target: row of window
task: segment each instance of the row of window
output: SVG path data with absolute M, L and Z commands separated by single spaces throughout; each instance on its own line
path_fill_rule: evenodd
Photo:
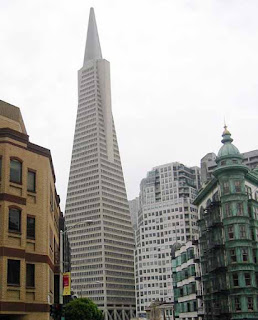
M 11 158 L 10 161 L 10 182 L 21 184 L 22 184 L 22 162 L 16 159 Z M 27 191 L 32 192 L 36 192 L 36 172 L 30 169 L 28 169 L 27 178 Z M 1 178 L 2 159 L 1 157 L 0 160 L 0 176 Z
M 21 232 L 21 210 L 11 207 L 9 209 L 9 227 L 8 225 L 9 232 Z M 26 227 L 27 233 L 27 238 L 31 239 L 35 239 L 35 217 L 31 216 L 27 216 L 27 229 Z
M 20 284 L 20 260 L 16 260 L 8 259 L 7 264 L 7 284 L 10 285 L 14 285 L 19 286 Z M 35 287 L 35 265 L 33 264 L 26 264 L 26 287 Z

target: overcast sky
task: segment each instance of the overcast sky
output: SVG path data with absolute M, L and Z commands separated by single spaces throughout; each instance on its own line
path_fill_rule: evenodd
M 57 180 L 57 190 L 61 197 L 61 205 L 64 210 L 77 106 L 77 71 L 82 67 L 90 6 L 94 6 L 99 33 L 103 57 L 111 62 L 112 97 L 113 111 L 129 200 L 138 195 L 140 181 L 152 167 L 166 163 L 178 161 L 190 166 L 199 165 L 201 158 L 208 152 L 218 152 L 225 117 L 236 146 L 243 152 L 258 149 L 258 18 L 258 0 L 241 0 L 187 0 L 87 0 L 0 0 L 0 99 L 20 107 L 31 142 L 51 149 Z

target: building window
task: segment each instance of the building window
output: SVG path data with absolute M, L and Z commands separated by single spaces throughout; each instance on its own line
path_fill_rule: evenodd
M 241 305 L 239 297 L 236 297 L 235 300 L 235 310 L 237 311 L 241 311 Z
M 243 203 L 237 203 L 237 215 L 241 216 L 244 215 Z
M 228 193 L 229 193 L 229 182 L 224 182 L 223 185 L 223 190 L 225 194 Z
M 7 284 L 10 285 L 20 285 L 20 260 L 14 260 L 8 259 L 8 263 L 7 278 Z
M 233 273 L 232 277 L 233 279 L 233 285 L 234 287 L 239 286 L 238 273 Z
M 236 252 L 235 249 L 231 249 L 230 252 L 230 258 L 232 263 L 235 262 L 237 262 Z
M 251 286 L 251 277 L 250 273 L 244 273 L 245 281 L 246 286 Z
M 235 192 L 241 192 L 241 182 L 240 181 L 236 181 L 234 182 L 235 188 Z
M 239 233 L 240 239 L 245 239 L 246 237 L 246 229 L 245 225 L 239 225 Z
M 228 227 L 228 235 L 229 239 L 234 239 L 234 229 L 233 225 L 229 226 Z
M 247 248 L 243 248 L 241 249 L 242 253 L 242 258 L 243 262 L 247 262 L 248 260 L 248 249 Z
M 36 172 L 29 170 L 28 169 L 27 184 L 27 191 L 31 192 L 35 192 L 36 190 Z
M 26 264 L 26 287 L 35 287 L 35 265 L 33 264 Z
M 253 259 L 254 263 L 257 263 L 256 253 L 256 249 L 253 249 Z
M 16 232 L 21 232 L 21 211 L 19 209 L 13 208 L 9 208 L 9 231 Z
M 35 217 L 33 217 L 27 216 L 27 238 L 34 239 L 35 239 Z
M 247 303 L 248 311 L 252 311 L 253 309 L 253 297 L 247 297 Z
M 230 204 L 228 203 L 226 203 L 225 206 L 225 216 L 228 217 L 232 216 Z
M 22 182 L 22 163 L 19 161 L 15 159 L 11 159 L 10 162 L 10 182 L 18 183 L 21 184 Z

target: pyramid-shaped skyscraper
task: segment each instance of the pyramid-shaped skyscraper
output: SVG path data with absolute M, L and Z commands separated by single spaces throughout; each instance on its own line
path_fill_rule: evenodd
M 90 13 L 86 45 L 83 67 L 78 71 L 78 107 L 70 171 L 66 205 L 65 216 L 71 247 L 72 275 L 72 289 L 78 296 L 88 297 L 98 304 L 105 314 L 105 320 L 128 320 L 135 315 L 134 269 L 133 265 L 134 243 L 134 238 L 131 224 L 128 204 L 118 146 L 111 105 L 110 68 L 109 62 L 102 58 L 100 43 L 93 8 Z M 89 220 L 93 220 L 90 225 L 85 224 Z

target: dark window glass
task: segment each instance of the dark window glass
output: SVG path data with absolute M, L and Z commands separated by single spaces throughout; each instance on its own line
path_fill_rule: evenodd
M 27 184 L 27 190 L 31 192 L 35 192 L 36 190 L 36 173 L 32 171 L 28 171 Z
M 244 262 L 248 261 L 248 249 L 247 248 L 243 248 L 241 249 L 242 253 L 242 259 Z
M 253 310 L 253 297 L 248 297 L 247 300 L 248 307 L 248 311 L 251 310 Z
M 33 217 L 27 217 L 27 238 L 31 238 L 35 239 L 35 218 Z
M 241 305 L 240 300 L 237 296 L 235 299 L 235 310 L 237 311 L 241 311 Z
M 13 231 L 20 232 L 21 230 L 21 211 L 17 209 L 13 208 L 10 208 L 9 211 L 9 231 Z
M 239 181 L 235 181 L 234 186 L 235 184 L 235 191 L 237 192 L 241 192 L 241 182 Z
M 11 182 L 20 183 L 22 182 L 22 163 L 17 160 L 13 159 L 10 162 L 10 180 Z
M 251 277 L 249 273 L 244 273 L 245 281 L 246 286 L 251 286 Z
M 256 253 L 256 249 L 253 249 L 253 258 L 255 264 L 257 262 Z
M 236 253 L 235 249 L 231 249 L 230 252 L 231 263 L 232 262 L 236 262 L 237 260 Z
M 228 226 L 228 235 L 229 239 L 234 239 L 234 230 L 233 226 Z
M 14 260 L 8 259 L 8 264 L 7 277 L 7 281 L 8 285 L 20 285 L 20 260 Z
M 26 264 L 26 286 L 29 287 L 35 287 L 35 265 L 33 264 Z
M 233 286 L 239 286 L 238 275 L 238 273 L 233 273 Z

